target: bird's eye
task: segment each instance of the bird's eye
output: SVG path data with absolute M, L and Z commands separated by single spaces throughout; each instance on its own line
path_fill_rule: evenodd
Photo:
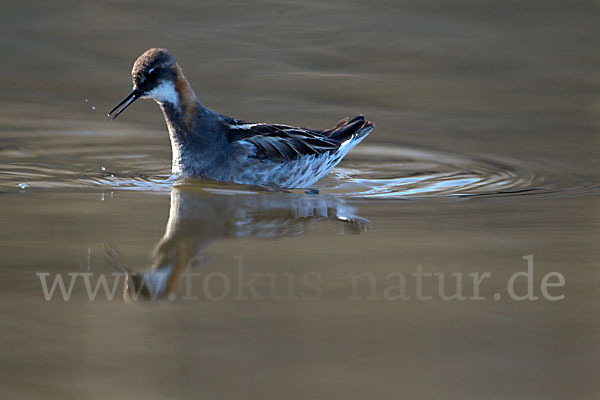
M 150 78 L 155 77 L 158 73 L 159 70 L 155 67 L 156 68 L 150 68 L 152 69 L 148 70 L 147 74 L 146 74 L 148 78 Z

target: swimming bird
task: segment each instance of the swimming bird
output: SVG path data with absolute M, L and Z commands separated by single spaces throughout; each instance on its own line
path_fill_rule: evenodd
M 169 132 L 172 150 L 172 174 L 250 185 L 284 188 L 306 188 L 327 175 L 351 149 L 363 140 L 374 129 L 374 124 L 366 120 L 362 115 L 341 120 L 331 129 L 322 131 L 279 124 L 251 123 L 226 116 L 211 110 L 201 104 L 174 57 L 165 49 L 152 48 L 144 52 L 135 62 L 132 70 L 133 90 L 116 106 L 109 112 L 109 116 L 117 110 L 113 120 L 138 98 L 150 98 L 155 100 L 162 110 Z

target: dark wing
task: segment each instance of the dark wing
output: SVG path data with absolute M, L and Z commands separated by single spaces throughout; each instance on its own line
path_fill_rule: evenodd
M 361 136 L 362 128 L 372 125 L 364 120 L 361 115 L 351 120 L 346 119 L 341 121 L 333 129 L 322 131 L 283 125 L 255 123 L 246 123 L 239 120 L 229 124 L 228 141 L 253 146 L 254 150 L 253 157 L 273 160 L 288 161 L 309 155 L 317 155 L 338 150 L 341 144 L 350 139 Z

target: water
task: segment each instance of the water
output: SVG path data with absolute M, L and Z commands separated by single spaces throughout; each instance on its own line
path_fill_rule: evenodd
M 203 3 L 187 2 L 70 3 L 58 1 L 4 4 L 0 27 L 4 57 L 0 69 L 0 237 L 1 333 L 0 390 L 6 398 L 58 399 L 71 398 L 344 398 L 596 398 L 600 389 L 596 377 L 599 345 L 598 204 L 599 75 L 597 5 L 591 2 L 305 2 Z M 170 147 L 160 112 L 152 102 L 138 102 L 111 124 L 104 115 L 130 90 L 130 65 L 141 52 L 152 46 L 168 47 L 179 61 L 202 102 L 213 109 L 242 119 L 327 128 L 345 116 L 361 113 L 378 126 L 315 190 L 273 190 L 170 177 Z M 48 279 L 73 273 L 120 278 L 112 301 L 101 295 L 91 302 L 80 274 L 69 302 L 56 295 L 46 302 L 38 273 L 48 273 Z M 426 272 L 445 273 L 446 284 L 462 273 L 466 296 L 474 296 L 469 274 L 490 272 L 479 291 L 484 300 L 446 301 L 438 295 L 438 279 L 426 278 L 421 289 L 433 298 L 420 301 L 413 275 L 419 266 Z M 533 254 L 535 301 L 515 301 L 506 292 L 512 274 L 527 271 L 528 256 Z M 565 299 L 550 302 L 539 289 L 547 273 L 562 274 L 566 284 L 548 291 Z M 406 277 L 406 299 L 389 297 L 398 273 Z M 135 293 L 145 278 L 152 290 Z M 238 289 L 255 275 L 254 289 Z M 514 290 L 523 294 L 528 287 L 521 279 Z M 353 275 L 369 273 L 354 286 Z

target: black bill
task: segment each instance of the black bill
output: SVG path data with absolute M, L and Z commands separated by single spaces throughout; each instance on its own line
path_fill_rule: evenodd
M 133 89 L 125 98 L 110 111 L 107 115 L 109 116 L 114 112 L 120 107 L 121 107 L 119 111 L 113 116 L 111 120 L 113 120 L 119 115 L 131 104 L 140 97 L 140 95 L 136 89 Z

